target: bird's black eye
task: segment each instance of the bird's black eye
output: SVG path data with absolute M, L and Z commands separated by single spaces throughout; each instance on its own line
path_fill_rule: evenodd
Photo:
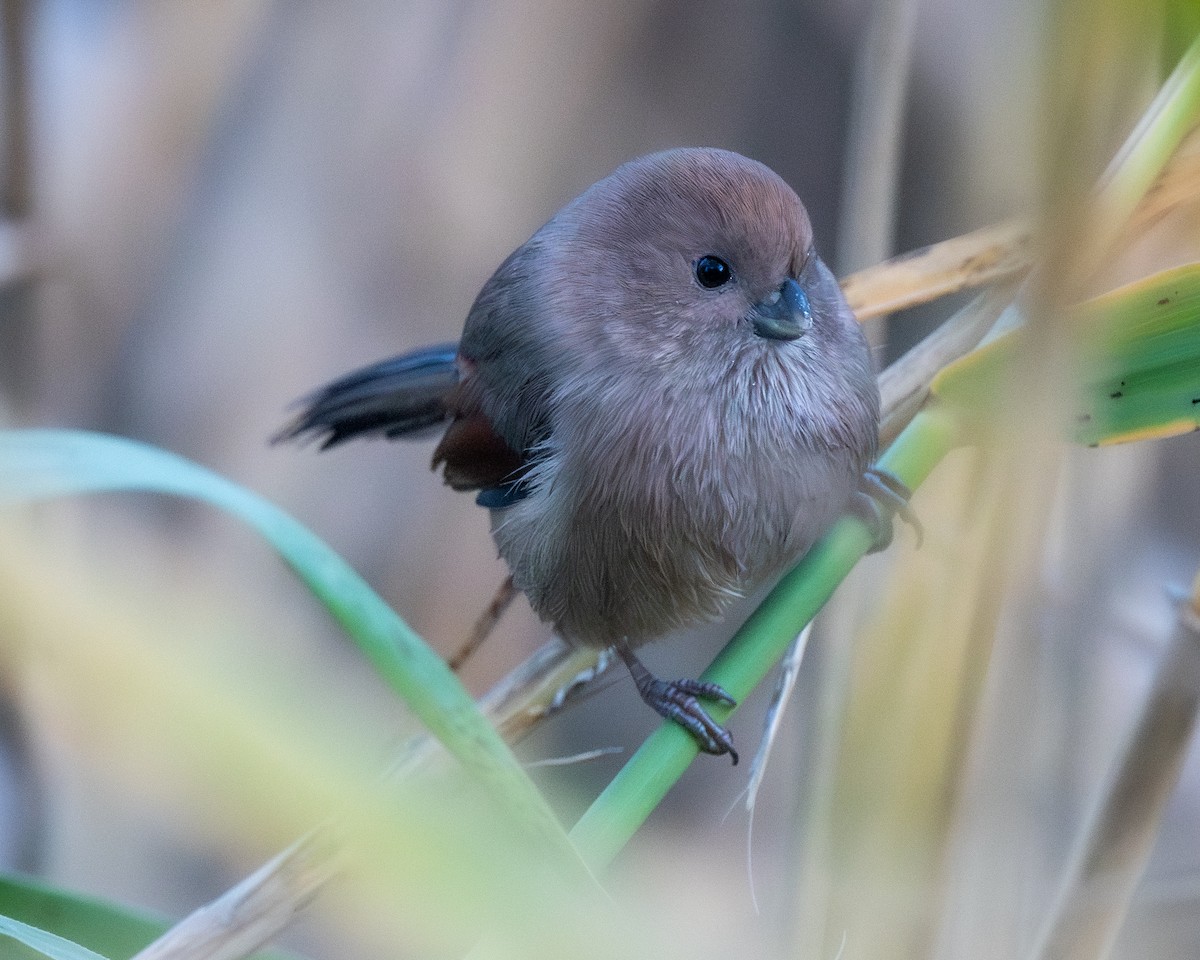
M 732 280 L 732 272 L 728 264 L 720 258 L 710 255 L 705 255 L 695 263 L 694 272 L 697 280 L 704 288 L 711 289 L 719 287 Z

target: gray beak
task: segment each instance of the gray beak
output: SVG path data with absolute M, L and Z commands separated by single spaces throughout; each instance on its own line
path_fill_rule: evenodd
M 800 283 L 796 279 L 788 277 L 778 290 L 752 308 L 748 316 L 757 335 L 768 339 L 789 341 L 796 339 L 810 329 L 813 323 L 812 311 L 808 297 Z

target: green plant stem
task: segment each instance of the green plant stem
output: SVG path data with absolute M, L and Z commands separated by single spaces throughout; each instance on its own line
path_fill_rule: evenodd
M 838 522 L 778 584 L 703 674 L 703 679 L 718 683 L 741 701 L 763 678 L 871 545 L 871 534 L 860 520 L 847 516 Z M 677 723 L 665 722 L 646 741 L 575 825 L 569 836 L 592 869 L 601 868 L 615 857 L 699 753 L 695 742 Z M 878 463 L 911 488 L 915 490 L 957 441 L 957 419 L 944 409 L 930 408 L 918 414 Z M 710 712 L 719 723 L 733 711 L 715 706 Z

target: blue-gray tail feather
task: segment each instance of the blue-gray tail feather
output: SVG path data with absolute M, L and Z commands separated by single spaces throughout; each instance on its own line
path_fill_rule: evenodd
M 320 439 L 323 450 L 354 437 L 378 435 L 390 438 L 419 436 L 446 424 L 450 415 L 445 402 L 460 378 L 455 363 L 457 343 L 449 343 L 426 348 L 389 359 L 353 372 L 330 383 L 300 401 L 301 411 L 273 438 L 274 442 L 307 438 Z

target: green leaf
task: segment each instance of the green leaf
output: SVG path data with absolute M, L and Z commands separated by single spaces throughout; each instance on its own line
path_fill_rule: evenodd
M 39 928 L 5 916 L 0 915 L 0 938 L 16 941 L 32 949 L 42 956 L 56 960 L 106 960 L 102 955 L 71 941 Z
M 0 912 L 14 921 L 45 930 L 111 958 L 123 958 L 131 956 L 158 937 L 168 926 L 166 922 L 91 898 L 58 890 L 31 878 L 0 875 Z
M 483 785 L 514 822 L 547 847 L 570 877 L 589 879 L 579 858 L 545 801 L 508 748 L 448 666 L 329 546 L 275 505 L 211 471 L 171 453 L 120 437 L 75 431 L 29 430 L 0 432 L 0 504 L 103 491 L 140 490 L 200 499 L 229 512 L 259 532 L 280 554 L 341 625 L 383 678 L 409 705 L 425 725 Z
M 1188 46 L 1196 36 L 1200 35 L 1200 0 L 1166 0 L 1164 11 L 1164 63 L 1169 67 L 1173 66 L 1182 58 Z
M 67 956 L 104 957 L 120 960 L 133 956 L 164 933 L 171 925 L 164 919 L 93 897 L 61 890 L 31 877 L 0 874 L 0 912 L 8 921 L 58 938 L 84 953 Z M 291 960 L 291 955 L 277 951 L 263 951 L 252 955 L 259 960 Z M 54 957 L 37 944 L 21 941 Z M 9 956 L 0 949 L 0 956 Z
M 1164 272 L 1122 288 L 1081 306 L 1074 320 L 1080 324 L 1082 346 L 1083 402 L 1077 434 L 1081 442 L 1103 444 L 1188 432 L 1200 428 L 1200 264 L 1192 264 Z
M 1076 441 L 1089 445 L 1105 445 L 1190 432 L 1200 428 L 1200 264 L 1191 264 L 1154 275 L 1082 304 L 1067 319 L 1077 358 L 1077 410 L 1072 427 Z M 945 401 L 979 413 L 998 408 L 1022 331 L 1016 330 L 944 369 L 935 379 L 931 391 Z

